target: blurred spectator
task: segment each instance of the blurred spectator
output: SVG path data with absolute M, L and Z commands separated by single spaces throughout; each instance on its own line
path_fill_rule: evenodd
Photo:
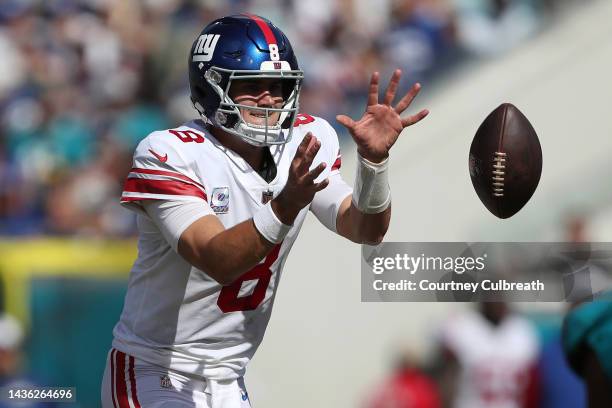
M 555 327 L 554 331 L 548 336 L 547 340 L 543 342 L 539 365 L 541 374 L 541 389 L 540 408 L 581 408 L 586 407 L 586 392 L 584 384 L 571 369 L 564 354 L 560 327 Z M 565 225 L 565 240 L 569 243 L 582 243 L 588 241 L 586 231 L 587 227 L 585 217 L 574 214 L 566 218 Z M 590 296 L 592 292 L 590 286 L 588 290 L 580 289 Z
M 458 23 L 458 34 L 462 43 L 468 50 L 477 55 L 484 56 L 492 55 L 507 51 L 534 34 L 539 27 L 539 14 L 534 2 L 530 0 L 454 0 L 457 9 Z
M 9 315 L 4 313 L 0 313 L 0 388 L 5 389 L 5 387 L 15 390 L 41 388 L 38 384 L 22 374 L 22 345 L 24 338 L 24 334 L 22 326 L 16 319 Z M 5 393 L 0 400 L 0 408 L 57 408 L 60 404 L 52 402 L 24 402 L 8 399 Z
M 436 384 L 426 375 L 421 370 L 412 360 L 413 360 L 409 354 L 405 353 L 397 359 L 394 372 L 379 386 L 371 397 L 366 405 L 367 408 L 437 408 L 441 407 L 441 403 Z
M 535 330 L 527 320 L 512 312 L 504 302 L 484 302 L 479 304 L 479 311 L 469 310 L 457 316 L 452 316 L 442 329 L 442 387 L 446 400 L 446 405 L 458 408 L 529 408 L 538 406 L 539 380 L 537 365 L 539 347 Z
M 586 407 L 586 391 L 583 383 L 575 373 L 571 370 L 565 357 L 562 345 L 561 332 L 555 332 L 548 341 L 542 345 L 542 350 L 539 364 L 541 376 L 541 387 L 540 408 L 582 408 Z
M 151 0 L 132 2 L 117 0 L 4 0 L 0 2 L 0 51 L 3 57 L 0 67 L 0 235 L 69 234 L 113 237 L 133 233 L 133 219 L 116 205 L 131 153 L 138 142 L 152 130 L 176 126 L 195 117 L 196 112 L 190 105 L 186 75 L 186 63 L 188 46 L 204 24 L 229 13 L 254 12 L 267 16 L 289 34 L 306 75 L 301 101 L 302 110 L 329 119 L 333 126 L 336 113 L 356 114 L 361 111 L 366 96 L 363 85 L 375 69 L 388 76 L 396 66 L 405 71 L 398 92 L 402 93 L 415 81 L 435 81 L 436 75 L 464 60 L 463 48 L 480 55 L 501 52 L 538 31 L 540 4 L 550 4 L 550 0 L 321 0 L 305 2 L 294 0 Z
M 555 345 L 555 351 L 560 355 L 564 350 L 567 357 L 560 366 L 554 377 L 554 389 L 551 393 L 551 398 L 558 399 L 566 394 L 568 398 L 553 407 L 576 407 L 587 406 L 591 408 L 612 407 L 612 395 L 610 391 L 612 384 L 612 327 L 612 292 L 598 291 L 594 284 L 598 273 L 604 277 L 607 283 L 605 287 L 609 288 L 610 284 L 608 268 L 602 264 L 597 265 L 590 262 L 585 270 L 589 272 L 588 285 L 572 293 L 574 300 L 565 318 L 562 330 Z M 571 243 L 588 243 L 588 218 L 584 215 L 576 213 L 567 217 L 565 224 L 567 241 Z M 582 398 L 574 405 L 568 405 L 568 400 Z M 568 363 L 575 372 L 569 372 Z M 574 396 L 568 393 L 575 391 Z M 576 378 L 577 373 L 582 379 Z
M 563 345 L 570 364 L 577 374 L 581 376 L 586 384 L 588 407 L 593 408 L 612 407 L 612 341 L 612 292 L 608 292 L 592 302 L 576 303 L 571 311 L 566 316 L 563 329 Z
M 393 23 L 388 31 L 383 34 L 381 42 L 384 60 L 391 70 L 396 66 L 403 68 L 407 74 L 403 86 L 409 88 L 410 82 L 427 80 L 429 76 L 447 65 L 447 59 L 456 52 L 458 45 L 455 35 L 455 27 L 453 10 L 448 2 L 443 0 L 399 0 L 394 3 L 394 7 L 392 11 Z
M 20 350 L 23 339 L 23 329 L 17 320 L 4 312 L 0 317 L 0 384 L 6 384 L 14 378 L 20 369 Z
M 32 387 L 32 383 L 20 376 L 21 365 L 21 344 L 23 340 L 23 330 L 17 319 L 3 312 L 0 316 L 0 388 L 9 387 L 14 389 L 28 387 Z M 25 404 L 7 400 L 3 397 L 0 401 L 0 408 L 22 407 Z M 40 406 L 40 404 L 32 405 L 28 404 L 24 406 L 33 407 Z
M 587 218 L 588 217 L 576 214 L 574 214 L 567 217 L 565 223 L 566 235 L 567 242 L 576 243 L 581 243 L 590 241 L 587 239 L 588 233 Z

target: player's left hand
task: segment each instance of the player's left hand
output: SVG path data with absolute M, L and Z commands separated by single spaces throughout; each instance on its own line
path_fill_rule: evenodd
M 429 111 L 425 109 L 414 115 L 401 118 L 400 114 L 409 107 L 421 88 L 419 83 L 414 84 L 393 108 L 391 105 L 395 97 L 402 70 L 396 69 L 391 78 L 384 97 L 383 104 L 379 103 L 378 96 L 379 72 L 372 73 L 369 89 L 367 106 L 364 115 L 356 121 L 345 115 L 336 116 L 337 121 L 347 128 L 357 145 L 358 153 L 367 160 L 376 163 L 380 163 L 388 157 L 389 151 L 396 141 L 403 129 L 420 121 L 428 115 Z

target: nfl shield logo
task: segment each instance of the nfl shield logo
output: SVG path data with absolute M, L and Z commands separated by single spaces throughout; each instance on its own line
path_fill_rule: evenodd
M 164 376 L 160 376 L 160 386 L 163 388 L 172 388 L 172 384 L 170 379 L 169 376 L 165 375 Z
M 229 187 L 218 187 L 213 189 L 211 201 L 210 205 L 214 212 L 218 214 L 221 213 L 227 213 L 229 208 Z
M 263 192 L 262 193 L 262 200 L 261 200 L 263 204 L 267 204 L 268 202 L 272 200 L 273 196 L 273 191 L 269 189 Z

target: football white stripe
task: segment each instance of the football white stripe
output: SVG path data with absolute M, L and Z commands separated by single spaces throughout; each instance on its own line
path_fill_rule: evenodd
M 124 377 L 126 385 L 128 403 L 130 407 L 131 408 L 136 408 L 134 402 L 133 402 L 131 386 L 129 367 L 129 356 L 126 354 L 124 354 Z

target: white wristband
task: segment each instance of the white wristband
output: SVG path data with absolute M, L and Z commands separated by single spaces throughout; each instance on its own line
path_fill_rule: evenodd
M 280 243 L 285 237 L 291 228 L 292 227 L 282 223 L 273 212 L 269 201 L 266 205 L 258 210 L 253 217 L 253 220 L 256 228 L 265 239 L 273 243 Z
M 353 192 L 352 199 L 353 204 L 363 213 L 372 214 L 383 212 L 389 207 L 391 200 L 391 194 L 388 182 L 388 158 L 380 163 L 374 163 L 367 160 L 358 154 L 358 160 L 356 176 Z

